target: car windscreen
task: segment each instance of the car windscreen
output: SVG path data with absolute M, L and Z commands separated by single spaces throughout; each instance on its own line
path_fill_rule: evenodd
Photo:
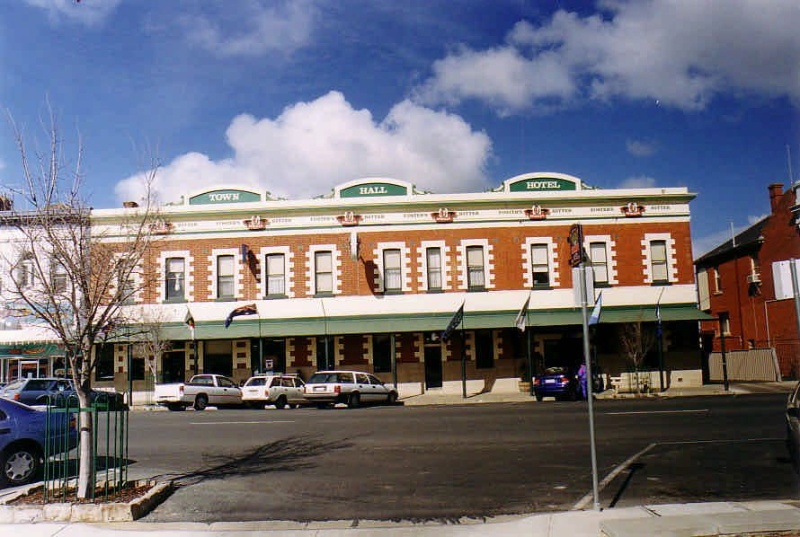
M 343 373 L 331 372 L 329 373 L 316 373 L 309 378 L 308 384 L 331 383 L 336 383 L 353 384 L 354 382 L 352 373 Z
M 546 369 L 545 368 L 544 375 L 556 375 L 565 374 L 567 373 L 567 369 L 563 367 L 550 367 Z

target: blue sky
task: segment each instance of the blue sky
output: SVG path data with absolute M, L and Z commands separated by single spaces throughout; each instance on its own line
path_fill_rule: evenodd
M 767 186 L 775 181 L 789 185 L 800 178 L 800 31 L 800 3 L 796 0 L 608 0 L 595 2 L 562 0 L 301 0 L 286 1 L 0 0 L 0 106 L 11 114 L 33 147 L 49 101 L 66 142 L 65 163 L 75 164 L 74 147 L 79 136 L 84 150 L 85 193 L 94 208 L 114 207 L 141 195 L 141 174 L 156 157 L 161 165 L 156 181 L 161 201 L 172 201 L 187 191 L 232 183 L 267 190 L 277 196 L 300 199 L 327 193 L 334 185 L 364 176 L 394 177 L 438 193 L 481 191 L 521 173 L 546 170 L 571 174 L 600 189 L 632 186 L 687 187 L 698 195 L 691 207 L 695 255 L 699 255 L 769 212 Z M 21 185 L 19 156 L 9 124 L 0 124 L 0 189 Z

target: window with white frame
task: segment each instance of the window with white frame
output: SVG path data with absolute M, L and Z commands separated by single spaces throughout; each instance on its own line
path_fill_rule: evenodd
M 485 289 L 485 277 L 484 250 L 483 246 L 472 245 L 466 247 L 467 275 L 467 285 L 469 290 L 481 290 Z
M 713 271 L 714 291 L 716 293 L 722 293 L 722 281 L 720 272 L 719 267 L 715 267 L 711 270 Z
M 664 240 L 654 240 L 650 242 L 650 255 L 651 267 L 652 283 L 669 283 L 669 276 L 667 250 L 667 242 Z
M 427 291 L 440 291 L 443 289 L 442 280 L 442 249 L 439 247 L 429 247 L 425 249 L 427 278 Z
M 595 285 L 609 285 L 609 272 L 607 246 L 606 242 L 591 242 L 589 246 L 589 255 L 591 266 L 593 270 Z
M 320 295 L 324 295 L 333 294 L 333 256 L 331 251 L 316 251 L 314 254 L 314 270 L 315 294 Z
M 400 248 L 392 248 L 383 250 L 383 276 L 384 292 L 391 293 L 398 293 L 402 291 L 402 257 Z
M 216 287 L 218 299 L 231 299 L 235 297 L 235 255 L 220 255 L 216 257 L 217 271 L 217 278 Z
M 731 334 L 730 325 L 730 317 L 729 312 L 719 312 L 719 320 L 721 331 L 723 335 L 728 336 Z
M 35 283 L 34 268 L 34 262 L 33 257 L 30 253 L 26 253 L 22 258 L 18 266 L 18 271 L 17 275 L 18 287 L 24 289 L 33 287 Z
M 285 284 L 286 280 L 286 266 L 284 253 L 271 253 L 266 255 L 265 260 L 266 282 L 266 297 L 281 297 L 286 296 L 286 288 Z
M 166 285 L 165 290 L 165 299 L 168 301 L 181 301 L 185 299 L 185 259 L 181 257 L 172 257 L 165 260 L 165 281 Z
M 531 270 L 533 283 L 533 287 L 550 287 L 550 273 L 549 248 L 549 244 L 532 244 L 530 248 Z
M 54 293 L 63 293 L 67 291 L 67 283 L 68 281 L 66 269 L 63 264 L 53 259 L 51 266 L 51 286 Z

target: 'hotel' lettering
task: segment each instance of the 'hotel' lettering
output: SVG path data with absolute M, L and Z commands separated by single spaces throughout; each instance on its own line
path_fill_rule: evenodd
M 527 189 L 529 190 L 560 189 L 560 185 L 558 181 L 527 181 Z

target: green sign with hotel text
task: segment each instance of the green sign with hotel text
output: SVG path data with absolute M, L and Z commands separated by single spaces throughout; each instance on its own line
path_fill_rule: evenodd
M 523 179 L 510 184 L 509 189 L 510 192 L 530 192 L 553 191 L 557 191 L 576 190 L 576 183 L 572 181 L 559 178 L 536 177 Z
M 189 201 L 189 205 L 220 204 L 238 203 L 253 202 L 257 202 L 261 200 L 260 195 L 253 192 L 241 190 L 226 189 L 224 190 L 216 190 L 207 192 L 191 197 Z
M 368 183 L 363 183 L 340 190 L 340 198 L 368 197 L 381 196 L 400 196 L 407 195 L 408 191 L 407 187 L 401 186 L 395 184 L 382 182 L 372 182 Z

